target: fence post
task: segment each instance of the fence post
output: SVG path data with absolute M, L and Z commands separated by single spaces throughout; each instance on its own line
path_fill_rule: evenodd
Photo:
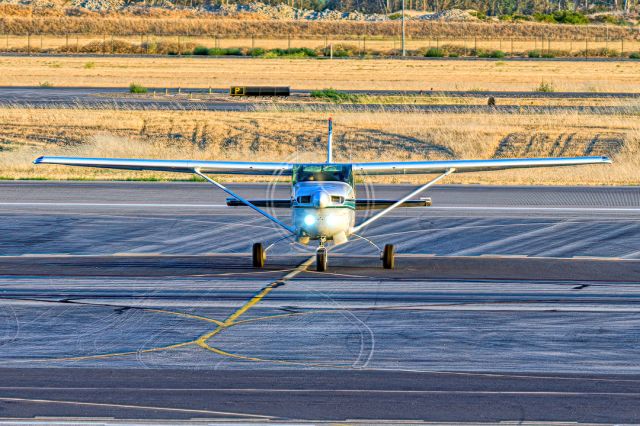
M 254 49 L 255 47 L 255 36 L 253 33 L 251 36 L 251 48 Z
M 621 57 L 625 56 L 624 55 L 624 37 L 621 37 Z
M 513 37 L 511 37 L 510 42 L 510 49 L 511 55 L 509 56 L 513 57 L 514 56 L 514 52 Z
M 40 34 L 40 49 L 42 52 L 43 48 L 43 36 L 44 35 Z
M 548 54 L 551 54 L 551 37 L 549 36 L 547 40 L 548 42 L 548 50 L 547 48 Z
M 69 37 L 68 33 L 65 33 L 65 41 L 66 39 L 65 46 L 65 52 L 68 53 L 69 51 Z
M 289 33 L 287 37 L 288 39 L 288 49 L 292 48 L 291 47 L 291 36 Z
M 333 47 L 332 43 L 329 45 L 330 49 L 330 59 L 333 59 Z
M 29 56 L 31 54 L 30 49 L 31 49 L 30 40 L 30 32 L 27 32 L 27 52 Z
M 79 34 L 76 34 L 76 53 L 80 52 L 79 51 Z
M 474 36 L 474 55 L 476 56 L 478 55 L 477 42 L 477 36 Z
M 112 33 L 111 36 L 111 54 L 113 55 L 115 53 L 114 48 L 114 37 Z
M 102 50 L 102 54 L 105 55 L 106 55 L 106 34 L 103 34 L 103 39 Z
M 585 59 L 589 58 L 588 57 L 588 38 L 589 37 L 585 38 Z
M 178 37 L 178 56 L 181 56 L 181 39 L 179 34 Z

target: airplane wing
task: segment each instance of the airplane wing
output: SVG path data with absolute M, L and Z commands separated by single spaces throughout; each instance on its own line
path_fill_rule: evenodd
M 457 160 L 435 161 L 392 162 L 358 163 L 353 163 L 353 171 L 369 175 L 419 174 L 443 173 L 454 168 L 455 173 L 500 170 L 518 168 L 552 167 L 591 164 L 611 163 L 610 159 L 605 156 L 589 157 L 547 158 L 492 159 L 488 160 Z
M 56 157 L 42 156 L 36 159 L 33 164 L 45 164 L 133 170 L 143 170 L 190 173 L 196 170 L 209 174 L 271 175 L 291 175 L 295 164 L 287 163 L 212 161 L 178 160 L 126 159 L 104 158 Z M 353 163 L 353 171 L 372 175 L 417 174 L 442 173 L 453 168 L 456 173 L 511 169 L 516 168 L 551 167 L 591 164 L 610 163 L 610 158 L 603 156 L 596 157 L 544 158 L 497 159 L 485 160 L 456 160 L 434 161 L 390 162 L 362 163 Z
M 171 172 L 194 173 L 195 169 L 203 173 L 212 174 L 264 175 L 291 175 L 293 167 L 290 163 L 237 162 L 225 161 L 166 160 L 138 159 L 94 158 L 66 157 L 51 157 L 43 156 L 35 159 L 34 164 L 45 164 L 102 168 L 116 169 L 160 171 Z

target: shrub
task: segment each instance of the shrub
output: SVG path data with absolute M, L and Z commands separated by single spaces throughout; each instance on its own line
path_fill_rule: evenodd
M 448 55 L 448 57 L 455 58 L 459 57 L 460 55 L 456 52 L 450 52 Z
M 337 44 L 333 46 L 333 57 L 343 57 L 356 56 L 359 50 L 357 46 L 348 44 Z M 323 50 L 324 56 L 330 56 L 330 48 L 328 47 Z
M 316 50 L 309 48 L 299 48 L 300 53 L 302 53 L 306 56 L 310 57 L 314 57 L 318 56 Z
M 450 57 L 452 54 L 456 54 L 459 56 L 463 56 L 469 54 L 473 49 L 466 48 L 463 46 L 455 44 L 444 44 L 440 46 L 440 49 L 447 53 L 448 53 Z
M 142 94 L 147 93 L 148 89 L 145 87 L 139 84 L 132 82 L 129 86 L 129 92 L 131 93 Z
M 640 52 L 631 52 L 633 53 L 629 54 L 629 58 L 632 59 L 640 59 Z
M 552 14 L 555 21 L 560 23 L 578 25 L 587 24 L 591 21 L 584 15 L 580 13 L 569 10 L 562 10 L 560 11 L 556 11 Z
M 92 41 L 80 47 L 80 52 L 85 53 L 104 53 L 127 54 L 133 54 L 142 53 L 140 47 L 140 46 L 120 40 L 97 41 Z
M 447 51 L 446 53 L 443 49 L 437 48 L 433 48 L 433 47 L 428 49 L 426 53 L 423 55 L 426 57 L 442 57 L 446 56 Z
M 402 18 L 402 14 L 400 13 L 395 13 L 388 15 L 388 17 L 391 20 L 397 20 Z
M 615 49 L 603 48 L 594 49 L 582 50 L 577 53 L 576 56 L 583 57 L 583 56 L 598 57 L 616 57 L 620 56 L 619 52 Z
M 209 48 L 207 53 L 211 56 L 224 56 L 226 53 L 226 49 L 220 48 Z
M 257 57 L 262 56 L 267 52 L 264 48 L 253 48 L 248 51 L 248 55 L 253 57 Z
M 552 52 L 546 52 L 541 55 L 542 58 L 555 58 L 555 54 Z
M 193 50 L 193 55 L 200 55 L 204 56 L 209 55 L 209 48 L 199 45 L 201 46 L 196 46 Z
M 487 19 L 487 15 L 484 12 L 480 11 L 472 10 L 468 10 L 469 14 L 481 20 L 483 20 Z
M 533 17 L 537 22 L 556 23 L 571 24 L 576 25 L 587 24 L 591 21 L 584 15 L 578 12 L 567 10 L 562 10 L 560 11 L 556 11 L 551 14 L 534 13 Z
M 530 21 L 531 19 L 531 17 L 529 16 L 515 13 L 515 14 L 512 15 L 512 20 L 515 21 Z
M 529 50 L 527 54 L 529 58 L 540 58 L 541 56 L 541 54 L 539 50 L 531 50 L 530 52 Z
M 293 57 L 316 57 L 317 55 L 316 51 L 312 49 L 308 48 L 292 48 L 284 49 L 277 48 L 269 50 L 278 56 Z M 334 54 L 335 56 L 335 51 Z
M 86 62 L 83 67 L 86 69 L 91 69 L 95 68 L 95 62 Z
M 350 94 L 339 91 L 335 89 L 329 88 L 328 89 L 316 90 L 311 92 L 311 97 L 323 99 L 338 103 L 347 102 L 355 102 L 359 99 L 358 95 Z
M 558 23 L 552 15 L 540 13 L 534 13 L 533 16 L 534 20 L 539 21 L 537 22 L 554 23 Z
M 266 53 L 261 56 L 264 58 L 271 59 L 280 57 L 275 52 L 271 51 L 267 51 Z
M 550 93 L 555 91 L 555 88 L 553 84 L 542 81 L 540 85 L 533 91 L 540 92 Z
M 481 51 L 478 53 L 478 57 L 483 58 L 503 58 L 506 56 L 505 52 L 504 52 L 500 50 L 495 50 L 491 51 Z
M 226 51 L 225 55 L 234 56 L 242 56 L 243 54 L 242 49 L 238 48 L 227 48 Z

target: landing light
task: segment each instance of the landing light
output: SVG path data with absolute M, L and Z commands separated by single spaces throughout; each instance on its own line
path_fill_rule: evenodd
M 326 221 L 329 226 L 334 226 L 339 222 L 339 218 L 335 215 L 333 214 L 331 214 L 326 217 Z
M 308 214 L 310 215 L 305 216 L 304 221 L 305 224 L 309 226 L 314 225 L 316 222 L 316 218 L 314 215 Z

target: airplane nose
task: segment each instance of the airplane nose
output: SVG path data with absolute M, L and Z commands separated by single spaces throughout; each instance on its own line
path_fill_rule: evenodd
M 327 192 L 321 191 L 314 193 L 313 198 L 313 203 L 314 207 L 319 208 L 323 208 L 329 205 L 331 200 L 330 196 Z

